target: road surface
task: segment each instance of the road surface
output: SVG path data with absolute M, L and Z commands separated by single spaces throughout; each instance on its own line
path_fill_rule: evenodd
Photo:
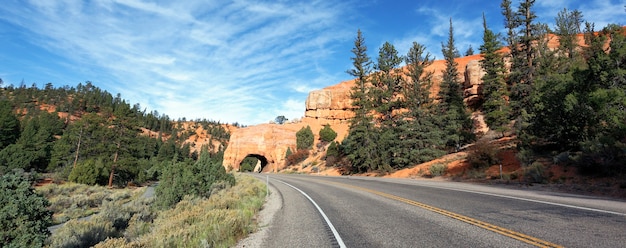
M 453 247 L 626 247 L 626 202 L 594 197 L 549 192 L 508 189 L 474 184 L 421 180 L 356 177 L 335 177 L 271 174 L 253 174 L 262 181 L 269 181 L 271 191 L 270 202 L 277 204 L 267 223 L 263 224 L 262 233 L 241 247 Z

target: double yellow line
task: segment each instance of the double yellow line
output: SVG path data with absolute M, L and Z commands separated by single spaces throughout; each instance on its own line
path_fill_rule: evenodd
M 520 241 L 540 247 L 562 247 L 562 246 L 540 239 L 530 236 L 508 229 L 494 225 L 475 219 L 438 208 L 394 195 L 378 191 L 360 187 L 336 182 L 330 182 L 332 183 L 347 188 L 352 188 L 358 190 L 367 192 L 387 198 L 399 201 L 431 211 L 475 226 L 483 228 Z

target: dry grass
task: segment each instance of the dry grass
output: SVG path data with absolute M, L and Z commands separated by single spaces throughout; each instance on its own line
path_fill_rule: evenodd
M 143 193 L 143 189 L 111 189 L 101 186 L 90 186 L 82 184 L 70 183 L 62 184 L 49 184 L 36 188 L 36 191 L 48 199 L 51 204 L 50 209 L 54 213 L 53 218 L 53 224 L 63 223 L 72 219 L 76 219 L 94 214 L 100 211 L 102 204 L 107 201 L 122 204 L 130 201 L 130 200 L 139 196 Z
M 172 209 L 159 212 L 157 217 L 151 224 L 133 216 L 125 233 L 125 238 L 110 238 L 95 247 L 231 247 L 239 240 L 255 230 L 256 226 L 254 217 L 263 205 L 266 192 L 264 183 L 246 175 L 236 175 L 237 185 L 217 192 L 208 199 L 187 196 Z

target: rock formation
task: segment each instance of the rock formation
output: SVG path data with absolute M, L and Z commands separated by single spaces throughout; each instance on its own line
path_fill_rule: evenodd
M 238 170 L 243 159 L 250 156 L 258 158 L 261 162 L 262 172 L 278 171 L 285 167 L 285 153 L 289 147 L 295 152 L 296 142 L 296 132 L 307 125 L 311 127 L 317 142 L 319 130 L 328 123 L 333 130 L 338 133 L 337 140 L 341 141 L 347 134 L 349 126 L 349 120 L 354 117 L 350 96 L 350 91 L 354 84 L 355 80 L 349 80 L 321 89 L 310 92 L 306 100 L 305 115 L 299 123 L 275 124 L 262 124 L 239 129 L 232 131 L 229 144 L 224 155 L 224 166 L 229 170 Z M 484 74 L 479 62 L 481 55 L 474 55 L 457 59 L 459 74 L 459 80 L 463 81 L 465 102 L 469 105 L 474 104 L 480 100 L 480 90 L 481 78 Z M 445 60 L 437 60 L 425 70 L 433 72 L 433 86 L 431 90 L 431 96 L 436 98 L 442 78 L 442 72 L 445 68 Z M 483 120 L 474 115 L 474 120 Z M 481 131 L 486 132 L 483 127 Z
M 224 158 L 223 163 L 227 170 L 239 170 L 241 162 L 247 157 L 255 157 L 261 161 L 261 172 L 268 172 L 280 170 L 285 167 L 285 156 L 288 148 L 295 152 L 296 146 L 296 132 L 305 127 L 310 125 L 315 137 L 315 144 L 319 139 L 318 135 L 319 131 L 324 125 L 329 124 L 334 131 L 338 134 L 338 141 L 346 137 L 349 124 L 345 123 L 332 123 L 325 119 L 318 119 L 305 117 L 299 123 L 275 124 L 262 124 L 238 129 L 233 131 L 231 135 L 229 144 L 224 154 Z

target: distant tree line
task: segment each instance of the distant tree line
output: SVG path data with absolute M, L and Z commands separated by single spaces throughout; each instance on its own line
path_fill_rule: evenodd
M 147 180 L 156 180 L 163 169 L 172 163 L 198 160 L 199 154 L 191 151 L 191 144 L 184 141 L 195 131 L 195 127 L 202 126 L 213 140 L 219 141 L 221 147 L 207 147 L 207 151 L 214 153 L 223 152 L 230 136 L 229 132 L 221 123 L 204 119 L 192 121 L 194 130 L 186 130 L 184 125 L 171 119 L 166 115 L 153 111 L 148 113 L 137 104 L 130 106 L 119 94 L 114 97 L 110 93 L 95 86 L 90 82 L 80 83 L 75 87 L 66 86 L 55 88 L 49 83 L 42 89 L 37 88 L 35 84 L 27 88 L 23 82 L 17 87 L 11 85 L 0 87 L 0 175 L 17 168 L 29 171 L 55 173 L 56 179 L 91 184 L 110 185 L 114 184 L 123 185 L 129 182 L 141 183 Z
M 486 73 L 482 79 L 482 101 L 475 106 L 466 106 L 463 101 L 462 88 L 455 58 L 460 57 L 454 42 L 452 19 L 447 41 L 441 45 L 446 67 L 442 73 L 443 78 L 436 100 L 429 95 L 433 74 L 424 70 L 434 61 L 423 45 L 414 42 L 408 53 L 402 57 L 388 41 L 381 46 L 375 62 L 369 57 L 362 33 L 358 31 L 354 43 L 352 62 L 354 67 L 347 72 L 356 79 L 351 93 L 355 114 L 348 135 L 338 149 L 342 162 L 336 164 L 346 173 L 378 171 L 384 172 L 431 160 L 444 154 L 458 150 L 476 139 L 469 111 L 483 111 L 488 128 L 503 135 L 509 131 L 518 137 L 519 158 L 526 166 L 539 156 L 562 154 L 556 162 L 578 165 L 583 172 L 604 175 L 617 172 L 623 173 L 626 162 L 626 41 L 623 27 L 612 24 L 596 32 L 592 23 L 586 23 L 582 32 L 582 12 L 564 9 L 557 15 L 554 29 L 537 22 L 532 0 L 523 0 L 515 10 L 509 0 L 502 0 L 501 8 L 507 33 L 504 37 L 490 30 L 483 15 L 483 44 L 479 47 L 482 54 L 481 66 Z M 548 42 L 559 37 L 559 46 L 554 49 L 548 47 Z M 584 45 L 580 45 L 576 35 L 584 32 Z

